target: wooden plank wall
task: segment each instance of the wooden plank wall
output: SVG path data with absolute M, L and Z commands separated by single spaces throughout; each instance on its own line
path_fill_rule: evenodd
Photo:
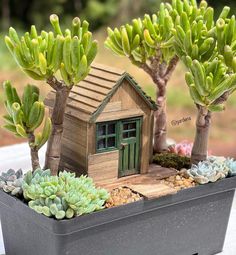
M 61 163 L 61 167 L 64 167 L 64 169 L 71 170 L 75 171 L 78 174 L 86 174 L 87 172 L 87 123 L 80 120 L 67 115 L 65 117 L 64 125 L 64 129 L 62 141 L 62 146 L 61 155 L 62 159 Z
M 123 119 L 135 117 L 143 117 L 141 136 L 141 161 L 140 159 L 141 164 L 140 169 L 141 167 L 141 173 L 147 173 L 149 168 L 149 162 L 151 161 L 152 157 L 153 118 L 153 112 L 146 103 L 143 99 L 136 91 L 128 82 L 129 81 L 124 81 L 110 100 L 108 105 L 104 109 L 97 119 L 97 122 Z M 111 112 L 111 104 L 115 105 L 115 102 L 121 104 L 121 109 Z
M 88 176 L 90 176 L 95 182 L 104 181 L 109 181 L 116 180 L 118 177 L 118 172 L 119 156 L 119 152 L 120 151 L 116 150 L 110 152 L 100 153 L 88 156 Z

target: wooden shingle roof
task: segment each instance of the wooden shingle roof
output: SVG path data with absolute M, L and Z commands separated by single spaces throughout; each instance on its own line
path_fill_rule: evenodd
M 144 99 L 151 109 L 156 109 L 157 107 L 155 103 L 141 88 L 133 78 L 129 74 L 124 71 L 114 68 L 109 67 L 96 63 L 91 66 L 90 72 L 87 77 L 76 86 L 74 86 L 69 96 L 67 103 L 66 114 L 68 114 L 85 121 L 93 121 L 99 114 L 125 78 L 129 82 L 140 95 Z M 55 91 L 51 91 L 45 100 L 46 105 L 52 108 L 55 96 Z

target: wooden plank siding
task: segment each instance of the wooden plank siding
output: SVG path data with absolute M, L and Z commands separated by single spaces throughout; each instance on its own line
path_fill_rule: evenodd
M 109 121 L 125 119 L 136 117 L 143 116 L 144 114 L 144 112 L 142 110 L 138 109 L 129 109 L 131 110 L 126 110 L 110 112 L 102 112 L 96 120 L 96 122 L 100 122 Z
M 154 127 L 154 111 L 151 111 L 151 113 L 149 119 L 149 126 L 150 124 L 149 131 L 149 147 L 150 145 L 149 150 L 149 163 L 152 163 L 153 161 L 153 143 Z
M 94 154 L 96 154 L 96 124 L 94 123 L 88 123 L 87 128 L 87 155 Z
M 103 111 L 104 112 L 116 112 L 122 110 L 121 103 L 121 101 L 116 101 L 118 102 L 110 102 L 108 103 Z
M 61 154 L 62 158 L 61 162 L 61 166 L 67 169 L 70 167 L 75 171 L 75 168 L 77 173 L 86 173 L 87 171 L 87 141 L 88 143 L 87 136 L 87 123 L 78 119 L 76 119 L 70 116 L 70 117 L 66 115 L 65 117 L 64 124 L 64 129 L 62 141 L 62 145 Z
M 128 81 L 124 80 L 122 85 L 118 88 L 115 94 L 113 95 L 101 114 L 100 114 L 96 120 L 96 122 L 110 121 L 114 120 L 118 120 L 135 117 L 142 117 L 141 143 L 141 161 L 140 159 L 141 164 L 140 169 L 141 167 L 141 173 L 148 173 L 149 163 L 152 158 L 152 147 L 153 125 L 153 112 L 142 98 L 128 82 Z M 110 112 L 111 104 L 117 103 L 118 101 L 121 106 L 121 110 Z M 96 149 L 92 147 L 93 151 Z
M 108 152 L 102 153 L 100 153 L 88 156 L 88 175 L 96 182 L 110 180 L 114 180 L 118 178 L 118 173 L 119 155 L 119 151 L 117 150 L 115 151 Z

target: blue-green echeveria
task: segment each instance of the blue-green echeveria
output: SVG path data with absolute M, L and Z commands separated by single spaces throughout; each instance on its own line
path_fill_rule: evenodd
M 49 217 L 54 217 L 57 219 L 70 218 L 84 214 L 86 214 L 103 209 L 106 201 L 109 197 L 109 193 L 104 189 L 96 188 L 91 178 L 84 176 L 76 178 L 74 173 L 64 171 L 59 173 L 59 176 L 52 176 L 50 170 L 43 171 L 39 169 L 34 172 L 28 172 L 25 176 L 23 184 L 23 194 L 25 199 L 29 201 L 29 207 L 42 214 Z
M 205 184 L 211 182 L 215 182 L 220 179 L 224 178 L 228 175 L 229 171 L 229 168 L 224 157 L 218 157 L 212 156 L 207 158 L 207 160 L 200 162 L 196 165 L 192 165 L 191 169 L 188 170 L 188 174 L 198 183 L 201 184 Z

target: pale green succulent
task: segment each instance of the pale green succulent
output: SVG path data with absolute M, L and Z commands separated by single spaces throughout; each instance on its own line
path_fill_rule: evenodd
M 109 193 L 104 189 L 96 188 L 91 178 L 83 176 L 76 178 L 74 173 L 64 171 L 59 173 L 59 176 L 51 176 L 50 170 L 43 171 L 41 170 L 37 170 L 33 173 L 29 171 L 24 178 L 23 189 L 24 198 L 29 201 L 29 207 L 42 214 L 49 217 L 55 217 L 56 219 L 71 218 L 78 215 L 86 214 L 103 209 L 105 202 L 109 197 Z
M 22 191 L 23 173 L 21 169 L 17 170 L 19 171 L 12 170 L 14 169 L 10 169 L 6 172 L 3 172 L 0 177 L 0 189 L 3 189 L 4 192 L 9 193 L 12 195 L 17 196 L 18 196 L 22 195 L 23 191 Z
M 229 168 L 229 176 L 236 176 L 236 161 L 234 159 L 230 158 L 229 158 L 227 159 L 226 160 L 226 164 Z
M 205 184 L 211 182 L 215 182 L 220 179 L 227 177 L 227 176 L 229 172 L 229 168 L 227 164 L 226 163 L 226 158 L 222 157 L 218 157 L 212 156 L 207 158 L 207 160 L 200 162 L 196 165 L 192 165 L 191 169 L 188 170 L 188 174 L 198 183 L 201 184 Z

